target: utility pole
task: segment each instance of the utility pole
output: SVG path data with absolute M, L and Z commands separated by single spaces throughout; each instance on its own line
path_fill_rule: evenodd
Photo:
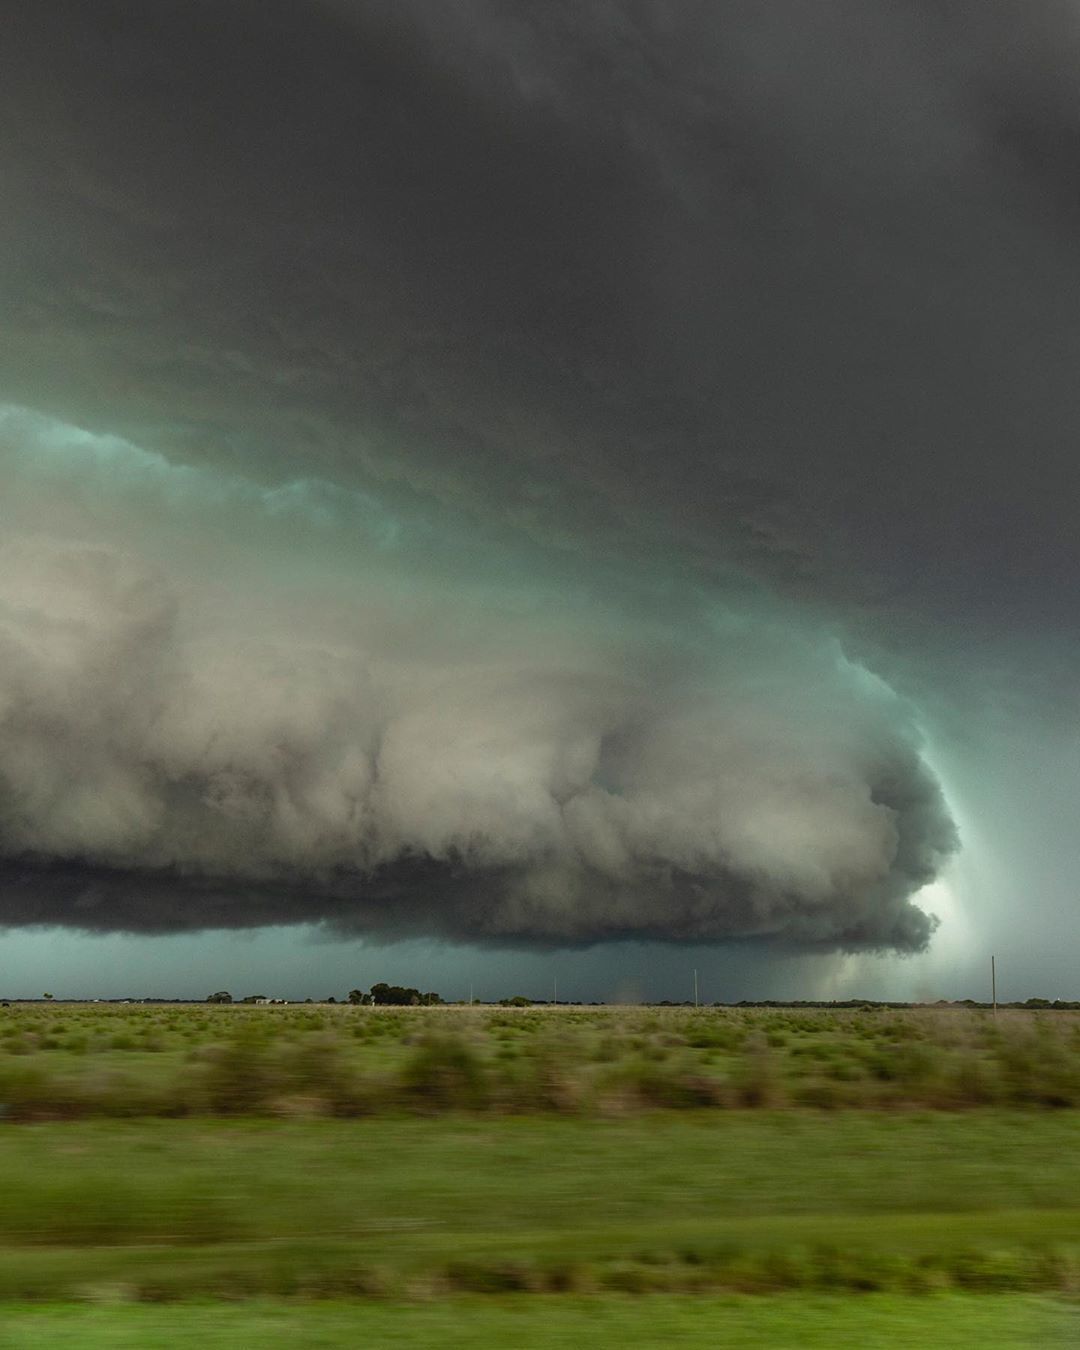
M 698 972 L 696 967 L 693 972 L 694 996 L 694 1005 L 696 1009 L 699 1005 L 698 978 Z
M 996 1019 L 997 1013 L 996 982 L 996 958 L 992 954 L 991 959 L 992 1000 L 993 1010 L 993 1015 Z
M 558 1006 L 557 985 L 557 976 L 553 976 L 554 996 L 554 1005 Z

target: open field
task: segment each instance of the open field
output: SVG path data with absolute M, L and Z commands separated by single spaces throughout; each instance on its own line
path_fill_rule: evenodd
M 881 1291 L 903 1293 L 941 1290 L 1069 1292 L 1080 1287 L 1080 1154 L 1073 1114 L 699 1113 L 637 1113 L 619 1120 L 442 1116 L 435 1119 L 282 1122 L 214 1120 L 66 1123 L 0 1131 L 0 1299 L 58 1299 L 111 1294 L 151 1301 L 199 1296 L 422 1297 L 452 1293 Z
M 725 1345 L 906 1344 L 1016 1346 L 1074 1343 L 1080 1263 L 1080 1017 L 1070 1012 L 988 1014 L 958 1009 L 892 1010 L 565 1009 L 553 1010 L 12 1005 L 0 1013 L 0 1346 L 258 1344 L 445 1343 L 712 1345 L 721 1318 Z
M 0 1317 L 0 1350 L 185 1350 L 235 1350 L 239 1346 L 257 1346 L 264 1350 L 331 1350 L 358 1345 L 475 1350 L 479 1346 L 504 1346 L 522 1350 L 578 1350 L 582 1347 L 633 1347 L 637 1350 L 702 1350 L 780 1347 L 801 1350 L 835 1350 L 839 1345 L 875 1350 L 930 1346 L 937 1350 L 1028 1350 L 1075 1346 L 1080 1335 L 1080 1313 L 1045 1300 L 1021 1297 L 947 1295 L 919 1299 L 877 1295 L 849 1298 L 786 1295 L 777 1299 L 652 1297 L 648 1299 L 523 1297 L 512 1300 L 460 1298 L 425 1304 L 357 1304 L 256 1302 L 240 1305 L 206 1305 L 13 1308 Z
M 279 1007 L 14 1004 L 0 1009 L 0 1107 L 10 1120 L 223 1114 L 351 1117 L 419 1111 L 610 1114 L 639 1109 L 856 1108 L 1080 1107 L 1080 1014 L 1065 1011 L 988 1013 L 957 1008 L 842 1010 L 788 1009 L 396 1009 L 317 1005 Z

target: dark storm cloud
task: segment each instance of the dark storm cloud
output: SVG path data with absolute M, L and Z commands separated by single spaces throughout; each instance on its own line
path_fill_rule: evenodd
M 5 897 L 3 922 L 10 927 L 73 927 L 88 933 L 127 932 L 157 936 L 200 929 L 237 929 L 305 924 L 325 925 L 337 934 L 389 942 L 419 936 L 515 949 L 570 948 L 608 941 L 723 942 L 742 940 L 790 950 L 919 952 L 925 948 L 938 922 L 908 902 L 909 891 L 932 879 L 941 857 L 928 855 L 910 876 L 901 869 L 853 903 L 851 894 L 838 894 L 815 912 L 798 913 L 799 897 L 769 897 L 766 886 L 735 874 L 665 877 L 660 885 L 635 895 L 603 878 L 584 876 L 582 893 L 562 898 L 577 903 L 555 923 L 536 906 L 523 924 L 508 899 L 525 879 L 520 871 L 484 872 L 467 861 L 405 860 L 362 874 L 323 878 L 314 893 L 310 878 L 303 884 L 248 883 L 235 877 L 206 879 L 176 871 L 143 873 L 29 858 L 0 868 Z M 936 815 L 940 808 L 932 786 L 926 783 L 924 807 Z
M 77 449 L 63 452 L 57 481 L 41 490 L 39 460 L 57 454 L 39 420 L 9 418 L 8 436 L 32 440 L 29 482 L 9 468 L 9 503 L 23 520 L 41 508 L 97 532 L 97 543 L 9 532 L 0 544 L 0 852 L 3 856 L 3 917 L 10 923 L 62 922 L 93 931 L 326 921 L 341 929 L 392 936 L 425 933 L 497 944 L 582 944 L 620 936 L 682 939 L 769 938 L 791 945 L 921 949 L 934 923 L 911 899 L 956 845 L 940 789 L 924 763 L 912 708 L 819 636 L 705 605 L 667 617 L 566 595 L 553 612 L 540 578 L 494 585 L 483 573 L 457 575 L 447 593 L 401 543 L 388 552 L 383 534 L 359 547 L 355 517 L 336 530 L 297 502 L 268 516 L 263 497 L 240 485 L 221 501 L 219 477 L 190 481 L 129 451 L 128 486 L 120 446 L 105 467 L 120 501 L 103 506 Z M 300 566 L 318 544 L 318 569 L 304 582 Z
M 445 496 L 568 542 L 582 525 L 627 548 L 674 537 L 699 567 L 747 566 L 817 594 L 859 560 L 859 590 L 966 607 L 988 588 L 1014 604 L 1076 561 L 1072 517 L 1077 255 L 1068 185 L 1078 129 L 1075 14 L 1067 4 L 987 5 L 687 3 L 422 4 L 70 3 L 7 6 L 4 105 L 8 274 L 3 366 L 11 397 L 134 434 L 180 456 L 228 457 L 272 478 L 293 475 L 297 459 L 335 479 L 375 476 Z
M 66 906 L 68 867 L 103 868 L 92 926 L 172 927 L 162 893 L 190 888 L 190 923 L 203 923 L 248 862 L 273 900 L 236 901 L 235 914 L 306 914 L 298 888 L 337 921 L 398 930 L 577 941 L 621 934 L 716 937 L 766 932 L 793 942 L 919 947 L 930 929 L 910 898 L 953 845 L 911 710 L 870 697 L 864 717 L 846 669 L 807 658 L 838 631 L 888 669 L 903 645 L 948 619 L 952 646 L 1075 618 L 1080 248 L 1070 181 L 1080 138 L 1077 15 L 1063 4 L 775 3 L 352 1 L 4 2 L 0 130 L 4 191 L 0 395 L 70 422 L 124 435 L 175 465 L 257 489 L 372 493 L 390 518 L 453 534 L 476 572 L 550 570 L 549 587 L 591 588 L 593 620 L 575 616 L 557 664 L 547 660 L 553 599 L 514 600 L 544 616 L 494 687 L 475 677 L 449 635 L 405 649 L 398 629 L 377 624 L 323 662 L 339 614 L 307 592 L 317 634 L 298 655 L 289 569 L 348 577 L 347 527 L 303 555 L 252 524 L 248 557 L 280 560 L 277 572 L 235 583 L 289 677 L 252 682 L 272 713 L 230 749 L 191 718 L 237 719 L 242 681 L 209 580 L 174 541 L 158 546 L 171 487 L 34 487 L 36 428 L 10 439 L 5 528 L 19 535 L 25 591 L 7 593 L 5 849 L 30 881 L 9 887 L 12 920 Z M 651 571 L 706 590 L 717 609 L 760 610 L 737 660 L 710 650 L 711 702 L 674 685 L 637 651 L 592 648 L 620 568 L 619 625 L 652 616 Z M 392 826 L 343 825 L 330 795 L 284 821 L 277 745 L 318 781 L 329 740 L 357 750 L 352 800 L 369 799 L 410 727 L 446 784 L 432 801 L 409 793 Z M 617 783 L 596 750 L 567 798 L 548 770 L 570 727 L 591 746 L 639 736 Z M 659 638 L 664 672 L 693 663 L 697 601 Z M 67 546 L 126 579 L 88 599 L 73 592 Z M 402 704 L 391 709 L 341 670 L 404 670 Z M 760 636 L 776 619 L 764 592 L 803 604 L 787 651 Z M 435 593 L 451 548 L 408 559 L 413 585 Z M 181 513 L 200 549 L 223 528 L 219 515 L 188 500 Z M 772 830 L 767 857 L 738 832 L 740 783 L 759 828 Z M 130 586 L 154 599 L 147 635 L 115 599 Z M 434 869 L 422 899 L 396 876 L 419 857 Z M 584 664 L 599 691 L 585 712 L 565 662 Z M 491 716 L 483 753 L 446 736 Z M 20 701 L 44 688 L 59 700 L 43 722 Z M 145 705 L 138 732 L 117 737 L 119 709 Z M 749 719 L 758 730 L 731 760 L 729 728 Z M 484 814 L 513 796 L 529 800 L 519 819 Z M 480 625 L 492 652 L 510 638 L 499 618 Z M 544 708 L 530 741 L 498 739 Z M 121 702 L 92 678 L 122 667 Z M 479 606 L 475 576 L 449 606 Z M 467 688 L 483 690 L 481 713 L 462 703 Z M 124 528 L 101 506 L 116 491 Z

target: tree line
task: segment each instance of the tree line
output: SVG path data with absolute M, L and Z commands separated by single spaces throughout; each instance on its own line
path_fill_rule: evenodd
M 398 1006 L 435 1006 L 443 1004 L 444 1000 L 435 992 L 421 992 L 418 988 L 393 985 L 383 982 L 374 984 L 368 992 L 357 989 L 350 990 L 345 1001 L 353 1005 Z M 208 995 L 205 1002 L 217 1004 L 231 1004 L 235 1002 L 250 1004 L 285 1002 L 284 1000 L 272 999 L 260 994 L 248 995 L 236 1001 L 230 992 L 222 990 Z M 336 1004 L 339 1000 L 334 996 L 330 996 L 322 1002 Z M 311 1003 L 315 1001 L 309 998 L 304 1002 Z

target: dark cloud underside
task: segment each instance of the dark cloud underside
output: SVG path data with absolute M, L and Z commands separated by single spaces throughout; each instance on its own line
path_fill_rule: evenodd
M 159 930 L 325 918 L 346 929 L 524 942 L 751 937 L 812 946 L 920 948 L 932 929 L 914 897 L 956 845 L 941 790 L 925 760 L 929 670 L 1009 652 L 1009 641 L 1066 634 L 1076 617 L 1080 276 L 1074 172 L 1080 139 L 1080 23 L 1071 4 L 826 3 L 498 2 L 40 0 L 1 4 L 0 156 L 6 205 L 0 235 L 0 397 L 27 409 L 4 420 L 0 465 L 6 574 L 0 599 L 0 845 L 8 868 L 1 913 L 11 921 Z M 903 698 L 867 672 L 904 680 Z

